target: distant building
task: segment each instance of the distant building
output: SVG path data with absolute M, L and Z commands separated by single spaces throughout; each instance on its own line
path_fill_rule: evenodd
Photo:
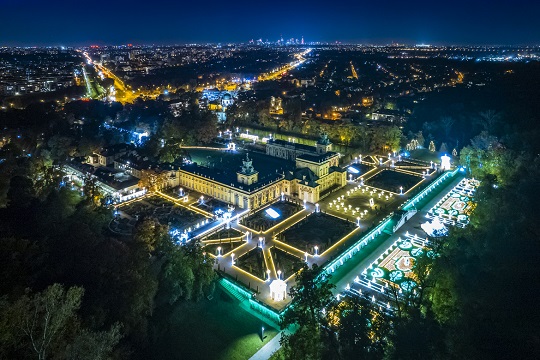
M 372 96 L 365 96 L 363 97 L 362 98 L 362 106 L 366 107 L 370 107 L 373 106 L 374 102 L 374 97 Z
M 371 116 L 371 120 L 376 121 L 383 121 L 392 123 L 399 124 L 405 123 L 408 119 L 408 115 L 396 110 L 381 109 L 377 111 L 372 112 Z

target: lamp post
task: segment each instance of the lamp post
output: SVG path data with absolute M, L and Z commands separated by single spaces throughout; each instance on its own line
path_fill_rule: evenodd
M 304 255 L 305 257 L 305 261 L 307 264 L 308 260 L 308 254 L 306 251 Z
M 261 338 L 263 342 L 264 340 L 264 327 L 261 327 Z
M 281 279 L 281 270 L 279 270 L 277 271 L 278 279 Z
M 314 246 L 315 256 L 318 256 L 318 246 Z
M 403 188 L 404 187 L 400 186 L 400 195 L 403 195 Z
M 320 206 L 317 202 L 315 206 L 316 208 L 316 209 L 317 214 L 320 210 L 319 211 Z
M 360 217 L 357 217 L 357 226 L 360 227 Z
M 222 251 L 221 247 L 219 247 L 217 248 L 218 254 L 218 256 L 221 256 L 221 249 Z
M 264 237 L 261 237 L 260 235 L 259 240 L 259 246 L 262 250 L 263 245 Z
M 267 279 L 269 282 L 270 278 L 270 272 L 272 272 L 268 269 L 266 271 L 267 275 Z
M 235 254 L 233 253 L 231 253 L 231 259 L 232 257 L 231 265 L 232 265 L 236 264 L 234 262 L 234 258 Z

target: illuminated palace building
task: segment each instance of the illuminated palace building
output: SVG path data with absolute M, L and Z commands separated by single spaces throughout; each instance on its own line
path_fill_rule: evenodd
M 182 166 L 179 172 L 179 182 L 182 187 L 192 189 L 198 192 L 244 209 L 256 209 L 279 198 L 283 195 L 312 203 L 318 202 L 320 198 L 334 189 L 342 187 L 346 184 L 346 171 L 339 166 L 339 155 L 331 151 L 332 145 L 324 134 L 315 146 L 309 146 L 291 143 L 278 140 L 271 140 L 267 143 L 266 154 L 253 154 L 254 159 L 250 159 L 247 154 L 238 170 L 226 168 L 219 169 L 193 164 Z

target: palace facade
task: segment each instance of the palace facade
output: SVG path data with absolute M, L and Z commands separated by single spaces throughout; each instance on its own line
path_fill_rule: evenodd
M 259 178 L 259 172 L 255 169 L 256 165 L 247 155 L 241 167 L 234 173 L 232 169 L 216 171 L 215 169 L 193 164 L 182 166 L 178 172 L 179 185 L 244 209 L 256 209 L 279 198 L 282 194 L 303 201 L 316 204 L 325 193 L 337 188 L 343 187 L 346 183 L 346 171 L 339 166 L 339 155 L 331 151 L 332 145 L 324 134 L 315 146 L 310 146 L 295 144 L 274 140 L 269 143 L 266 150 L 267 155 L 295 161 L 295 169 L 271 172 L 263 178 Z M 266 165 L 261 158 L 261 166 Z

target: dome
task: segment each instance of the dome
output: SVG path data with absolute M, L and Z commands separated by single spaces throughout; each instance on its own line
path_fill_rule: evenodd
M 223 95 L 222 99 L 225 100 L 231 100 L 231 98 L 232 98 L 230 94 L 227 93 Z

